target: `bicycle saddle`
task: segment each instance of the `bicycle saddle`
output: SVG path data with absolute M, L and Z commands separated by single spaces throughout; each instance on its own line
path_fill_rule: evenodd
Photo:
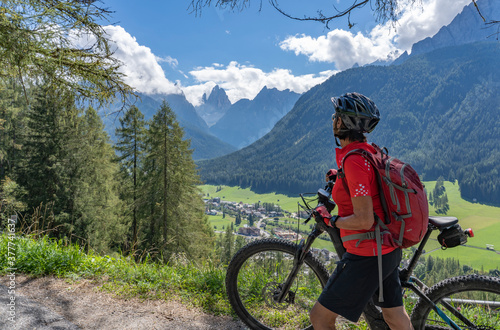
M 434 226 L 439 229 L 443 229 L 451 226 L 457 223 L 458 223 L 458 219 L 455 217 L 450 217 L 434 216 L 430 216 L 429 218 L 429 222 Z

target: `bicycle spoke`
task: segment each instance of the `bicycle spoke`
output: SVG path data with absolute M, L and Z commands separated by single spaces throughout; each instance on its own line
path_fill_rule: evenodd
M 461 292 L 450 295 L 442 299 L 439 303 L 438 307 L 451 319 L 460 326 L 461 329 L 472 329 L 491 330 L 500 328 L 500 294 L 474 290 Z M 451 329 L 433 310 L 429 315 L 427 325 L 437 325 L 445 329 Z
M 261 323 L 271 328 L 298 329 L 306 327 L 310 324 L 308 314 L 322 290 L 322 287 L 313 270 L 304 264 L 301 268 L 283 302 L 279 303 L 277 299 L 281 292 L 283 285 L 291 271 L 293 266 L 293 256 L 280 251 L 266 251 L 254 255 L 243 264 L 238 275 L 238 293 L 245 309 Z

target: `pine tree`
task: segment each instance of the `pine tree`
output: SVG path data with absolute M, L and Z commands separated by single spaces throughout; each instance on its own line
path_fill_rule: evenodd
M 7 176 L 11 180 L 15 179 L 15 173 L 14 168 L 18 163 L 22 146 L 21 136 L 25 125 L 25 116 L 27 108 L 25 103 L 25 99 L 22 95 L 22 90 L 11 80 L 0 81 L 0 180 L 4 180 Z
M 25 188 L 27 192 L 26 202 L 29 210 L 36 208 L 42 203 L 54 203 L 54 211 L 63 226 L 59 230 L 63 232 L 69 232 L 68 223 L 70 216 L 73 212 L 71 198 L 70 178 L 75 174 L 74 163 L 65 162 L 69 154 L 68 146 L 75 137 L 71 128 L 77 126 L 78 115 L 71 98 L 63 97 L 56 91 L 46 88 L 40 88 L 35 95 L 35 101 L 27 114 L 27 125 L 23 133 L 23 147 L 20 151 L 22 156 L 22 161 L 17 171 L 18 183 Z
M 119 170 L 118 165 L 115 161 L 115 153 L 110 143 L 108 134 L 104 130 L 104 126 L 101 119 L 95 110 L 90 107 L 84 111 L 78 130 L 79 136 L 79 143 L 75 144 L 72 154 L 76 156 L 72 160 L 76 165 L 78 174 L 75 178 L 75 187 L 74 200 L 77 223 L 82 223 L 82 233 L 90 246 L 98 251 L 110 253 L 111 249 L 120 250 L 124 244 L 127 227 L 124 219 L 121 215 L 122 211 L 122 204 L 119 198 L 118 187 L 118 176 Z
M 165 260 L 175 253 L 186 253 L 191 256 L 208 255 L 208 251 L 211 247 L 213 234 L 204 213 L 204 204 L 197 186 L 199 180 L 190 148 L 190 142 L 183 139 L 183 131 L 176 120 L 175 115 L 167 103 L 163 102 L 160 108 L 151 121 L 147 133 L 144 171 L 146 174 L 144 195 L 148 197 L 149 208 L 147 206 L 149 226 L 147 236 L 152 244 L 162 252 Z
M 252 214 L 249 214 L 248 221 L 249 227 L 253 227 L 254 225 L 254 218 Z
M 22 187 L 18 185 L 16 175 L 16 168 L 19 164 L 21 153 L 22 143 L 21 139 L 25 124 L 26 106 L 20 88 L 11 80 L 5 81 L 0 81 L 0 224 L 5 223 L 8 218 L 13 214 L 25 211 L 27 205 L 22 201 L 26 196 Z
M 118 159 L 121 165 L 121 172 L 124 179 L 124 184 L 121 190 L 123 199 L 126 200 L 132 211 L 132 234 L 131 245 L 133 249 L 136 246 L 138 238 L 138 209 L 141 203 L 138 199 L 138 194 L 140 183 L 138 179 L 144 150 L 145 128 L 144 116 L 136 106 L 131 106 L 120 120 L 120 127 L 116 129 L 116 136 L 118 140 L 115 148 L 118 153 Z
M 100 7 L 96 1 L 51 1 L 29 0 L 3 0 L 1 6 L 0 51 L 0 65 L 2 69 L 2 78 L 10 78 L 19 79 L 26 91 L 26 84 L 38 81 L 43 81 L 76 97 L 81 96 L 101 101 L 120 95 L 123 101 L 131 92 L 132 88 L 123 82 L 124 75 L 120 70 L 120 62 L 115 57 L 106 32 L 98 22 L 106 21 L 111 11 Z M 77 37 L 86 38 L 92 42 L 76 42 Z
M 109 251 L 111 247 L 120 245 L 123 235 L 121 221 L 118 215 L 120 204 L 118 198 L 115 179 L 117 168 L 114 158 L 114 153 L 100 118 L 92 108 L 83 111 L 75 107 L 74 101 L 67 93 L 49 88 L 41 88 L 36 95 L 36 100 L 27 114 L 27 127 L 23 138 L 22 161 L 17 174 L 20 185 L 26 192 L 27 213 L 42 205 L 50 205 L 54 216 L 54 223 L 46 224 L 53 230 L 49 233 L 59 237 L 66 236 L 88 245 L 100 251 Z

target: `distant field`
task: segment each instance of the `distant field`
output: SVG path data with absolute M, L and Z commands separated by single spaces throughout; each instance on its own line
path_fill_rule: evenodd
M 458 183 L 444 182 L 449 202 L 450 209 L 447 215 L 457 217 L 460 221 L 462 228 L 473 228 L 475 237 L 468 240 L 469 247 L 458 247 L 445 250 L 438 249 L 429 254 L 436 257 L 459 259 L 462 264 L 466 264 L 478 269 L 482 267 L 486 270 L 500 268 L 500 255 L 493 251 L 485 250 L 487 244 L 492 244 L 496 250 L 500 251 L 500 208 L 476 203 L 471 203 L 460 198 Z M 297 202 L 301 201 L 299 197 L 290 197 L 278 194 L 256 194 L 248 188 L 231 187 L 223 186 L 221 191 L 216 192 L 217 186 L 204 185 L 200 186 L 203 193 L 213 197 L 219 197 L 224 200 L 238 202 L 249 203 L 264 202 L 278 204 L 282 209 L 292 212 L 297 212 Z M 222 219 L 222 215 L 214 217 L 209 217 L 211 224 L 217 226 L 217 230 L 221 230 L 223 225 L 226 226 L 235 219 Z M 332 249 L 330 241 L 317 240 L 314 247 Z M 426 251 L 430 251 L 439 247 L 437 241 L 429 241 Z M 435 185 L 435 181 L 429 181 L 424 183 L 428 191 L 432 191 Z M 430 215 L 437 215 L 431 205 L 430 210 Z
M 248 188 L 243 189 L 239 187 L 235 187 L 221 186 L 223 190 L 216 192 L 218 186 L 206 185 L 201 185 L 200 188 L 205 195 L 208 193 L 210 197 L 219 197 L 224 200 L 236 202 L 251 203 L 256 203 L 260 201 L 262 203 L 274 203 L 281 206 L 279 207 L 290 212 L 297 212 L 297 202 L 301 201 L 300 197 L 292 198 L 285 195 L 272 193 L 266 194 L 257 194 L 253 192 Z

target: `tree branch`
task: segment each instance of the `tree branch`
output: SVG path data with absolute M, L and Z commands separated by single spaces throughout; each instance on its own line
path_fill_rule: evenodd
M 370 0 L 363 0 L 359 2 L 356 0 L 354 2 L 350 7 L 343 11 L 339 11 L 334 7 L 337 11 L 337 14 L 331 15 L 326 17 L 321 10 L 317 11 L 318 16 L 314 17 L 307 17 L 309 16 L 299 17 L 293 16 L 287 13 L 279 7 L 277 0 L 269 0 L 270 4 L 280 13 L 288 18 L 300 21 L 317 21 L 325 24 L 327 28 L 329 28 L 328 24 L 334 19 L 342 17 L 346 15 L 350 16 L 351 11 L 357 8 L 361 8 L 367 4 Z M 351 27 L 353 26 L 350 22 L 350 18 L 348 18 L 349 22 L 349 26 Z

